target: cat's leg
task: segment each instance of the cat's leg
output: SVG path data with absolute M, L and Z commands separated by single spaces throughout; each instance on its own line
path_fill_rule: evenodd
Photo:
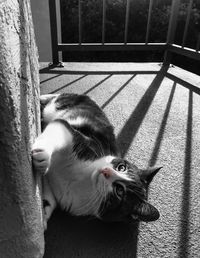
M 47 223 L 53 212 L 57 205 L 56 202 L 55 198 L 53 194 L 50 186 L 46 177 L 44 177 L 43 180 L 43 220 L 44 230 L 48 229 L 47 228 Z
M 42 174 L 46 174 L 48 171 L 51 165 L 52 159 L 52 155 L 56 152 L 64 148 L 66 148 L 72 145 L 73 137 L 73 136 L 70 130 L 64 124 L 60 122 L 55 120 L 55 121 L 51 122 L 47 125 L 45 129 L 39 137 L 38 137 L 33 145 L 32 152 L 33 164 L 36 170 Z
M 55 98 L 59 96 L 59 94 L 43 94 L 45 95 L 41 95 L 40 98 L 40 102 L 42 105 L 46 105 L 48 102 L 54 98 Z

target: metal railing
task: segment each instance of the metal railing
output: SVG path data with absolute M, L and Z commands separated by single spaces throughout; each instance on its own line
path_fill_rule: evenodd
M 128 32 L 128 27 L 130 16 L 130 4 L 131 0 L 126 0 L 125 26 L 124 33 L 124 42 L 120 43 L 106 43 L 105 39 L 106 21 L 106 0 L 101 0 L 103 1 L 102 8 L 102 36 L 101 43 L 82 43 L 82 6 L 85 2 L 81 0 L 78 0 L 78 43 L 62 43 L 61 41 L 60 0 L 49 0 L 50 21 L 51 29 L 52 48 L 52 52 L 53 64 L 55 65 L 59 63 L 59 56 L 59 52 L 68 51 L 135 51 L 144 50 L 165 51 L 164 60 L 162 61 L 170 63 L 171 57 L 171 53 L 175 53 L 181 55 L 186 56 L 193 59 L 200 60 L 200 33 L 199 31 L 195 49 L 186 47 L 186 38 L 188 34 L 189 24 L 191 16 L 191 12 L 193 3 L 193 0 L 189 0 L 188 5 L 186 18 L 182 41 L 180 45 L 175 44 L 175 35 L 177 27 L 178 17 L 181 0 L 172 0 L 170 17 L 169 22 L 167 33 L 166 42 L 157 43 L 153 43 L 149 42 L 149 37 L 151 25 L 152 13 L 152 8 L 154 0 L 149 0 L 149 4 L 147 22 L 145 40 L 145 42 L 135 43 L 131 43 L 127 41 L 129 30 Z

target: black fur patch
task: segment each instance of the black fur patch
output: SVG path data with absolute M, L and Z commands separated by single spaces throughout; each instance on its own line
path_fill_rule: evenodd
M 57 110 L 66 110 L 66 117 L 68 117 L 67 114 L 70 114 L 70 119 L 82 118 L 85 122 L 79 125 L 69 125 L 73 128 L 74 142 L 74 150 L 77 154 L 80 159 L 86 160 L 90 159 L 95 160 L 93 159 L 99 158 L 106 155 L 117 155 L 118 153 L 117 146 L 112 126 L 107 118 L 104 113 L 99 106 L 86 95 L 66 94 L 61 94 L 56 100 L 56 106 Z M 63 116 L 61 120 L 66 120 Z

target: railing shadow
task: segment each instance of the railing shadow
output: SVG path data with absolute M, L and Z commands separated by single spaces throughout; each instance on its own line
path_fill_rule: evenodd
M 176 76 L 169 73 L 168 74 L 167 72 L 166 77 L 170 79 L 178 84 L 179 84 L 188 89 L 199 95 L 200 95 L 200 88 L 199 88 L 188 82 Z
M 55 90 L 50 92 L 52 94 L 58 92 L 63 89 L 68 87 L 73 84 L 79 81 L 87 76 L 87 74 L 85 74 L 80 77 L 66 84 Z
M 132 75 L 132 79 L 136 74 L 157 74 L 158 71 L 154 70 L 150 71 L 151 70 L 143 71 L 137 71 L 139 70 L 131 71 L 125 71 L 105 70 L 97 71 L 99 70 L 94 71 L 82 70 L 83 69 L 77 70 L 69 70 L 61 68 L 54 68 L 47 67 L 40 69 L 40 74 L 47 74 L 47 75 L 51 74 L 55 75 L 50 78 L 44 79 L 41 81 L 41 85 L 46 83 L 47 82 L 51 83 L 52 85 L 54 82 L 54 80 L 63 75 L 79 75 L 81 76 L 77 78 L 70 82 L 59 87 L 52 91 L 47 92 L 50 93 L 57 93 L 62 90 L 63 90 L 68 87 L 80 81 L 84 78 L 91 75 L 105 75 L 106 77 L 104 78 L 96 84 L 84 92 L 83 93 L 83 94 L 87 94 L 89 93 L 107 80 L 112 76 L 115 75 Z M 62 78 L 60 78 L 61 83 L 62 82 Z M 108 103 L 104 105 L 106 106 Z M 111 101 L 112 99 L 108 100 Z M 42 86 L 45 87 L 45 85 Z M 117 93 L 114 94 L 117 95 Z
M 65 211 L 56 210 L 53 215 L 48 224 L 48 229 L 45 235 L 46 247 L 45 258 L 50 258 L 52 253 L 57 254 L 57 257 L 88 257 L 86 258 L 95 257 L 111 257 L 115 258 L 122 257 L 137 257 L 137 251 L 138 223 L 133 223 L 129 224 L 125 223 L 104 223 L 96 219 L 92 220 L 81 218 L 77 218 L 70 216 Z M 166 69 L 164 66 L 158 73 L 149 88 L 136 108 L 129 121 L 121 131 L 126 133 L 126 138 L 128 134 L 128 142 L 135 135 L 132 133 L 137 131 L 159 87 L 165 75 Z M 137 70 L 131 77 L 103 106 L 104 107 L 129 83 L 138 72 Z M 137 123 L 134 128 L 136 115 L 140 115 L 140 120 L 136 119 Z M 128 149 L 129 145 L 127 143 L 123 152 Z M 122 136 L 118 138 L 122 141 Z M 133 131 L 130 127 L 134 127 Z
M 46 82 L 54 79 L 60 76 L 61 76 L 61 74 L 57 74 L 57 75 L 51 77 L 43 80 L 39 82 L 41 83 L 39 84 L 42 84 Z
M 121 154 L 123 158 L 126 154 L 144 118 L 156 94 L 160 86 L 160 85 L 164 78 L 166 74 L 168 67 L 163 66 L 156 76 L 147 90 L 140 101 L 135 109 L 130 116 L 128 120 L 120 132 L 117 137 L 118 144 L 120 149 L 121 149 Z
M 190 220 L 189 221 L 190 213 L 190 206 L 191 198 L 190 193 L 191 189 L 191 176 L 192 148 L 192 138 L 193 106 L 193 93 L 191 89 L 189 92 L 188 110 L 187 125 L 185 148 L 185 160 L 183 173 L 183 177 L 182 198 L 182 203 L 180 219 L 180 227 L 179 232 L 180 236 L 179 241 L 179 257 L 181 257 L 186 258 L 190 256 L 189 252 L 189 248 Z
M 157 159 L 159 152 L 164 133 L 168 118 L 170 111 L 171 106 L 175 91 L 176 87 L 176 83 L 174 81 L 171 91 L 166 107 L 165 111 L 161 124 L 156 140 L 154 146 L 154 148 L 149 161 L 149 166 L 154 166 L 157 160 Z
M 96 219 L 78 218 L 67 215 L 67 213 L 57 209 L 54 213 L 48 224 L 48 229 L 45 235 L 46 246 L 44 258 L 55 258 L 55 253 L 57 258 L 71 257 L 92 258 L 113 257 L 111 258 L 128 257 L 135 258 L 136 256 L 138 225 L 137 223 L 128 224 L 124 223 L 105 223 Z
M 55 258 L 51 255 L 56 253 L 56 257 L 60 258 L 67 257 L 84 257 L 88 258 L 93 257 L 100 257 L 137 257 L 138 224 L 114 223 L 108 224 L 95 219 L 77 218 L 70 216 L 65 212 L 57 209 L 54 213 L 48 224 L 48 229 L 45 235 L 46 245 L 46 250 L 44 258 Z M 149 165 L 152 166 L 156 163 L 162 142 L 177 84 L 189 89 L 189 97 L 187 127 L 187 134 L 185 152 L 184 176 L 183 180 L 182 203 L 179 234 L 180 238 L 179 243 L 179 257 L 188 257 L 189 243 L 189 222 L 190 202 L 191 160 L 192 138 L 193 93 L 200 94 L 200 89 L 189 83 L 167 72 L 168 68 L 163 66 L 160 71 L 126 71 L 128 75 L 132 75 L 128 81 L 123 85 L 103 104 L 102 108 L 106 107 L 134 77 L 137 74 L 156 74 L 154 79 L 146 91 L 119 134 L 117 138 L 119 146 L 122 151 L 122 156 L 125 156 L 147 113 L 151 105 L 162 82 L 165 77 L 173 81 L 173 85 L 167 102 L 163 117 L 149 162 Z M 78 71 L 65 71 L 64 74 L 75 74 L 84 75 L 77 80 L 79 80 L 88 75 L 102 74 L 107 76 L 85 92 L 87 94 L 107 80 L 114 74 L 124 74 L 123 72 L 103 71 L 94 71 L 90 72 Z M 59 74 L 63 74 L 62 70 Z M 74 84 L 74 81 L 69 84 Z
M 102 70 L 85 70 L 81 69 L 77 70 L 73 70 L 62 68 L 54 68 L 52 69 L 48 67 L 44 67 L 46 68 L 41 68 L 39 72 L 41 73 L 39 74 L 49 74 L 66 75 L 64 74 L 71 75 L 83 75 L 81 74 L 90 75 L 104 75 L 109 74 L 118 75 L 135 74 L 135 73 L 140 74 L 155 74 L 159 71 L 155 70 L 151 71 L 152 70 L 142 70 L 144 71 L 138 70 L 117 70 L 110 70 L 106 69 Z
M 110 78 L 111 78 L 112 74 L 107 75 L 104 79 L 103 79 L 93 86 L 83 93 L 86 94 L 87 94 L 92 91 L 100 85 Z
M 82 218 L 75 218 L 69 215 L 65 212 L 57 209 L 54 213 L 48 224 L 48 229 L 45 235 L 46 249 L 44 258 L 55 258 L 51 255 L 56 253 L 58 258 L 69 257 L 84 257 L 88 258 L 92 257 L 111 257 L 115 258 L 122 257 L 136 257 L 137 251 L 138 222 L 129 224 L 125 223 L 104 223 L 98 220 L 89 220 Z M 114 94 L 103 104 L 103 108 L 110 103 L 123 88 L 138 74 L 155 74 L 155 71 L 135 71 L 125 84 L 120 87 L 118 91 Z M 108 72 L 105 78 L 84 93 L 87 94 L 106 80 L 110 78 L 114 74 L 123 74 L 123 72 Z M 91 74 L 99 74 L 97 71 Z M 101 72 L 100 74 L 105 74 L 105 72 Z M 59 91 L 60 88 L 53 92 Z M 83 74 L 82 70 L 79 74 Z M 66 85 L 62 87 L 62 89 L 67 86 Z M 83 77 L 87 76 L 85 73 Z M 127 74 L 131 74 L 129 71 Z
M 106 101 L 101 107 L 103 110 L 118 94 L 131 82 L 129 81 L 133 81 L 132 80 L 136 75 L 137 74 L 133 75 L 132 74 L 131 78 L 128 79 L 115 93 L 107 100 Z

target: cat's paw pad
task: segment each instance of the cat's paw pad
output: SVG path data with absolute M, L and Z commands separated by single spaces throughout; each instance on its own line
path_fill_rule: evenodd
M 36 170 L 37 171 L 43 174 L 45 174 L 47 171 L 49 167 L 50 163 L 50 156 L 48 152 L 43 149 L 36 148 L 35 147 L 32 151 L 33 164 Z

